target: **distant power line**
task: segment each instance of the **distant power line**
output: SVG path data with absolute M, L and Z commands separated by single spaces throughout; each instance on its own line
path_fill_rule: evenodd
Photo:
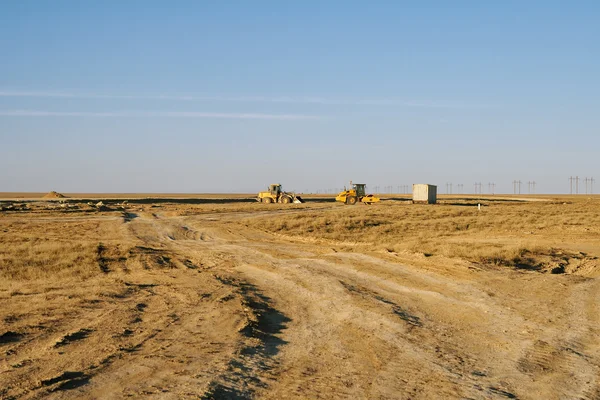
M 516 196 L 516 194 L 521 194 L 521 189 L 522 181 L 513 180 L 513 192 Z
M 573 184 L 575 181 L 575 194 L 579 194 L 579 182 L 580 178 L 577 176 L 573 177 L 572 175 L 570 178 L 569 176 L 570 186 L 570 194 L 573 194 Z
M 592 177 L 593 178 L 587 178 L 587 176 L 584 180 L 586 189 L 586 194 L 593 194 L 593 184 L 595 181 L 596 180 Z
M 446 183 L 446 194 L 452 194 L 452 188 L 453 184 L 451 183 Z

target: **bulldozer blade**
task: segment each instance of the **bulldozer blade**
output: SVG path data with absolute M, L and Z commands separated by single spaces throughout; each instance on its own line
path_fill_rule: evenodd
M 293 203 L 300 204 L 305 202 L 300 196 L 296 196 L 294 199 Z

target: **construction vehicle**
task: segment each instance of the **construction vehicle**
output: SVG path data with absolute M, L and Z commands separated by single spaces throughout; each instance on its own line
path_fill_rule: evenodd
M 271 184 L 266 192 L 259 192 L 257 197 L 257 201 L 264 203 L 280 203 L 284 204 L 293 203 L 304 203 L 304 200 L 293 192 L 283 192 L 281 184 Z
M 346 191 L 346 188 L 336 196 L 335 200 L 343 203 L 347 205 L 353 205 L 359 202 L 367 204 L 371 204 L 380 201 L 380 198 L 371 194 L 366 194 L 366 184 L 354 184 L 350 180 L 350 189 Z

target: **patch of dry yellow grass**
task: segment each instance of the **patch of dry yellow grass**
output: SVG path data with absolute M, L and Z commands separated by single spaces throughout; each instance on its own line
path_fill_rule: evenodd
M 96 261 L 96 246 L 90 243 L 33 241 L 22 243 L 14 243 L 8 246 L 4 245 L 0 251 L 0 275 L 1 279 L 22 280 L 54 279 L 67 278 L 86 278 L 98 273 L 98 265 Z
M 42 280 L 47 282 L 86 279 L 101 273 L 98 260 L 99 256 L 98 247 L 101 241 L 112 240 L 118 241 L 118 229 L 122 222 L 118 219 L 101 222 L 82 214 L 80 218 L 74 218 L 70 215 L 53 212 L 46 212 L 42 214 L 14 213 L 0 219 L 0 281 L 23 281 Z
M 478 211 L 476 203 L 459 202 L 429 206 L 389 202 L 374 206 L 341 206 L 334 211 L 326 213 L 316 211 L 292 215 L 282 215 L 263 218 L 250 218 L 246 221 L 250 226 L 287 235 L 327 240 L 343 243 L 349 242 L 369 246 L 373 249 L 385 249 L 392 252 L 410 252 L 464 259 L 474 262 L 515 265 L 534 254 L 545 254 L 551 251 L 551 247 L 560 245 L 564 241 L 574 244 L 579 240 L 600 239 L 600 201 L 581 200 L 572 202 L 482 202 L 482 210 Z

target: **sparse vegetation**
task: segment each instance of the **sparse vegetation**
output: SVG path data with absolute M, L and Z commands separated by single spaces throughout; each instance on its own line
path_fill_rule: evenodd
M 373 250 L 386 250 L 390 252 L 410 252 L 468 260 L 470 262 L 518 267 L 527 263 L 535 263 L 535 259 L 549 253 L 553 247 L 576 246 L 580 240 L 600 239 L 600 202 L 595 200 L 581 200 L 567 203 L 558 201 L 538 202 L 483 202 L 482 212 L 477 210 L 476 203 L 463 201 L 432 206 L 387 203 L 371 207 L 341 207 L 334 211 L 271 216 L 267 218 L 248 218 L 247 223 L 263 230 L 300 238 L 308 237 L 316 239 L 360 246 L 360 251 L 367 247 Z

